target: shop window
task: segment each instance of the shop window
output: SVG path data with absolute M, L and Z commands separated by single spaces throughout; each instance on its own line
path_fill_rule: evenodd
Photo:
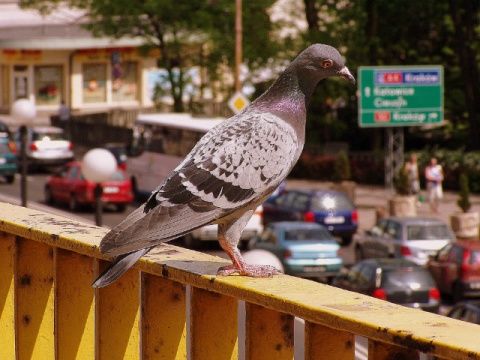
M 138 94 L 137 73 L 138 69 L 137 62 L 133 62 L 122 62 L 117 65 L 113 68 L 112 75 L 112 100 L 115 102 L 129 101 L 133 101 L 138 100 Z
M 104 63 L 102 64 L 83 64 L 82 68 L 83 80 L 83 103 L 104 103 L 107 101 L 106 80 L 106 71 L 107 67 Z
M 63 92 L 63 76 L 62 78 L 63 70 L 62 66 L 34 66 L 34 90 L 36 102 L 37 105 L 60 105 L 61 99 Z

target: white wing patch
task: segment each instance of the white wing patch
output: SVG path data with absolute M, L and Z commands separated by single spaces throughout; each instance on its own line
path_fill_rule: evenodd
M 252 200 L 280 183 L 291 169 L 296 161 L 297 151 L 299 146 L 294 129 L 276 116 L 268 113 L 255 113 L 248 116 L 234 117 L 224 122 L 205 135 L 182 163 L 175 171 L 179 172 L 183 178 L 182 183 L 186 189 L 203 200 L 223 209 L 229 209 L 238 207 Z M 201 171 L 208 172 L 209 178 L 205 181 L 206 175 L 201 176 L 202 181 L 198 180 Z

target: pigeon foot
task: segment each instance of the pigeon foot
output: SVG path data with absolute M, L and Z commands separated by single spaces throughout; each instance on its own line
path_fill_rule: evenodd
M 230 265 L 224 266 L 218 269 L 217 276 L 228 276 L 234 274 L 245 276 L 256 277 L 273 277 L 273 275 L 281 274 L 282 272 L 276 268 L 272 266 L 268 265 L 252 265 L 244 264 L 240 266 L 234 264 Z

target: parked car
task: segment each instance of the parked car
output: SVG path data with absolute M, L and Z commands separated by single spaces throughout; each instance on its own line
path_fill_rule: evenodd
M 431 273 L 437 284 L 440 291 L 445 294 L 452 295 L 456 302 L 461 300 L 467 297 L 480 296 L 480 240 L 463 240 L 448 244 L 437 253 L 427 264 L 427 268 Z
M 323 226 L 315 223 L 299 222 L 274 222 L 267 225 L 259 236 L 253 238 L 249 244 L 249 249 L 259 249 L 266 250 L 274 254 L 280 261 L 283 265 L 285 273 L 291 275 L 306 278 L 323 278 L 330 279 L 337 274 L 343 265 L 343 260 L 338 254 L 340 246 L 330 232 Z
M 114 156 L 117 162 L 118 167 L 119 167 L 124 170 L 126 170 L 127 164 L 127 149 L 125 144 L 121 143 L 108 143 L 103 146 L 103 148 L 111 152 Z
M 192 231 L 191 233 L 186 234 L 183 238 L 183 242 L 184 246 L 188 248 L 193 249 L 201 247 L 203 242 L 214 241 L 218 241 L 218 225 L 214 224 L 215 225 L 207 225 Z M 249 241 L 251 239 L 261 233 L 263 229 L 262 220 L 262 206 L 259 206 L 254 213 L 248 222 L 243 231 L 241 235 L 241 245 L 246 245 Z
M 477 301 L 463 301 L 456 304 L 454 306 L 446 315 L 451 318 L 476 324 L 480 324 L 480 301 L 476 300 Z
M 440 294 L 431 275 L 425 268 L 405 259 L 368 259 L 357 263 L 348 270 L 342 270 L 338 276 L 334 278 L 332 285 L 348 290 L 368 295 L 402 305 L 425 310 L 431 312 L 438 313 L 440 302 Z
M 263 213 L 264 225 L 274 222 L 281 221 L 297 221 L 314 222 L 325 226 L 333 235 L 342 239 L 341 245 L 349 245 L 352 240 L 352 236 L 356 233 L 358 226 L 358 213 L 356 207 L 348 196 L 341 192 L 329 190 L 284 190 L 280 195 L 272 199 L 266 201 L 263 205 Z
M 16 148 L 13 142 L 7 137 L 0 137 L 0 175 L 4 177 L 6 182 L 9 184 L 14 183 L 15 175 L 18 171 L 18 164 L 17 153 Z
M 355 236 L 355 253 L 357 261 L 368 258 L 386 258 L 391 257 L 408 259 L 420 265 L 426 265 L 429 257 L 435 255 L 437 251 L 450 242 L 455 241 L 455 235 L 449 226 L 444 222 L 438 219 L 423 217 L 388 217 L 379 220 L 373 227 L 373 228 Z
M 94 194 L 94 190 L 96 184 L 86 180 L 82 174 L 81 170 L 82 162 L 69 162 L 63 170 L 59 173 L 48 177 L 44 189 L 45 203 L 52 204 L 56 202 L 68 204 L 70 211 L 76 211 L 82 205 L 93 205 L 95 201 Z M 103 190 L 102 199 L 103 203 L 116 205 L 118 211 L 124 211 L 126 207 L 133 199 L 133 195 L 131 183 L 122 169 L 117 169 L 111 180 L 102 183 Z
M 73 145 L 70 141 L 65 139 L 64 132 L 61 128 L 50 126 L 36 126 L 27 128 L 27 135 L 26 154 L 29 167 L 33 169 L 38 167 L 63 165 L 74 159 Z M 21 149 L 21 136 L 19 130 L 15 134 L 15 140 L 17 148 Z

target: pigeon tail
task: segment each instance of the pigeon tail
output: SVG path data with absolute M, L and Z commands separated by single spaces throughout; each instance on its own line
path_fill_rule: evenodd
M 122 275 L 130 268 L 144 255 L 152 248 L 145 248 L 137 251 L 131 252 L 123 255 L 117 256 L 114 260 L 102 274 L 96 279 L 92 285 L 92 287 L 97 288 L 101 288 L 107 286 L 113 282 Z

